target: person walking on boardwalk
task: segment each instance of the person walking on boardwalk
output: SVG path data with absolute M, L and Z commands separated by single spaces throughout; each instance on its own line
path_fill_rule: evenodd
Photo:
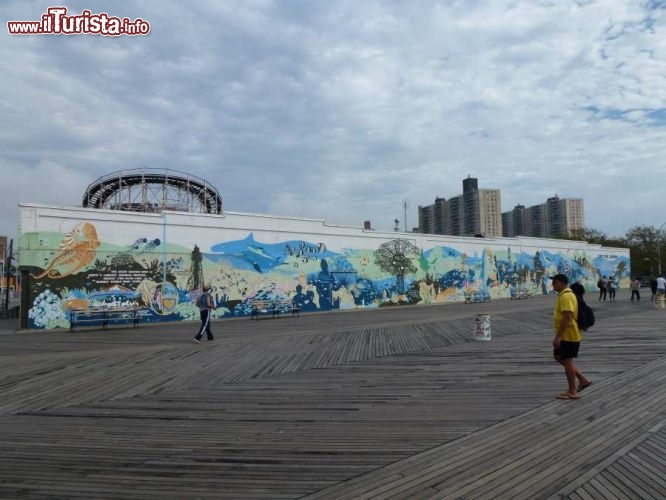
M 656 294 L 658 295 L 662 295 L 666 294 L 666 280 L 663 275 L 661 275 L 657 278 L 656 283 Z
M 202 288 L 202 293 L 198 299 L 201 321 L 201 326 L 197 334 L 194 339 L 195 343 L 199 343 L 205 331 L 208 341 L 213 341 L 214 339 L 211 329 L 210 322 L 210 313 L 212 309 L 216 309 L 210 293 L 210 287 L 204 285 Z
M 578 393 L 588 387 L 592 383 L 577 367 L 575 363 L 578 353 L 581 340 L 581 334 L 577 324 L 578 310 L 578 303 L 575 295 L 568 285 L 568 277 L 562 273 L 551 277 L 553 289 L 558 293 L 553 312 L 554 330 L 555 335 L 552 343 L 554 359 L 564 367 L 568 387 L 567 391 L 557 395 L 557 399 L 579 399 Z
M 608 282 L 605 275 L 603 278 L 599 278 L 597 285 L 599 289 L 599 301 L 603 300 L 605 301 L 606 300 L 607 292 L 607 286 Z
M 609 276 L 607 283 L 607 289 L 608 293 L 609 301 L 615 301 L 615 297 L 616 293 L 617 285 L 613 276 Z
M 634 277 L 634 278 L 631 282 L 630 286 L 631 292 L 631 299 L 629 299 L 633 302 L 635 297 L 638 303 L 639 300 L 640 302 L 640 281 L 638 277 Z

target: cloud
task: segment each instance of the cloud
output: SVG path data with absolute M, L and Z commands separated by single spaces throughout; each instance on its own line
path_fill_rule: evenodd
M 666 11 L 659 2 L 630 3 L 619 0 L 564 2 L 404 2 L 335 0 L 330 2 L 249 0 L 241 2 L 195 1 L 187 3 L 69 2 L 70 14 L 87 9 L 133 19 L 140 17 L 152 25 L 149 36 L 14 36 L 4 33 L 0 52 L 0 176 L 0 234 L 15 235 L 18 201 L 78 205 L 87 185 L 101 175 L 126 168 L 145 167 L 172 168 L 203 177 L 222 191 L 225 209 L 325 219 L 329 223 L 360 225 L 369 218 L 378 229 L 391 229 L 395 218 L 402 219 L 404 201 L 408 202 L 408 227 L 417 226 L 416 207 L 461 194 L 463 177 L 477 177 L 481 188 L 501 188 L 503 209 L 542 203 L 550 196 L 585 198 L 586 225 L 618 236 L 634 225 L 659 225 L 663 222 L 654 208 L 664 196 L 663 146 L 665 137 Z M 51 3 L 12 1 L 0 5 L 2 20 L 38 20 Z

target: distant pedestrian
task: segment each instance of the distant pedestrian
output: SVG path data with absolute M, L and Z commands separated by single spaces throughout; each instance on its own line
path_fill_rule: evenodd
M 575 359 L 578 355 L 580 343 L 582 338 L 577 324 L 578 310 L 578 302 L 576 296 L 568 285 L 568 277 L 562 273 L 551 277 L 553 289 L 558 293 L 553 312 L 554 330 L 555 336 L 552 343 L 554 359 L 564 367 L 568 388 L 566 392 L 556 395 L 557 399 L 579 399 L 578 393 L 588 387 L 592 382 L 580 372 L 575 363 Z
M 630 286 L 631 292 L 631 301 L 633 302 L 635 297 L 637 301 L 640 301 L 640 281 L 638 277 L 634 277 L 634 278 L 631 282 Z
M 208 341 L 213 341 L 214 339 L 211 329 L 210 322 L 210 314 L 211 310 L 216 309 L 215 305 L 213 302 L 209 286 L 202 286 L 202 293 L 197 301 L 199 306 L 201 322 L 201 326 L 197 334 L 194 339 L 194 342 L 199 343 L 205 331 Z
M 651 301 L 654 301 L 657 291 L 657 279 L 653 276 L 652 275 L 650 279 L 651 297 Z
M 617 285 L 614 278 L 610 275 L 607 282 L 607 288 L 609 301 L 615 301 L 615 298 Z
M 603 300 L 605 301 L 606 300 L 607 292 L 607 280 L 606 276 L 603 276 L 603 277 L 599 279 L 597 283 L 597 287 L 599 288 L 599 301 Z
M 657 282 L 656 291 L 657 295 L 661 295 L 666 294 L 666 280 L 663 275 L 661 275 L 657 278 Z

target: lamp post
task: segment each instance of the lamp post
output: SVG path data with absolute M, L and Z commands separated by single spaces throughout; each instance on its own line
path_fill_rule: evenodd
M 9 305 L 9 278 L 11 274 L 11 267 L 13 256 L 13 239 L 10 239 L 9 251 L 5 263 L 5 271 L 7 280 L 4 292 L 5 292 L 4 309 L 7 312 Z
M 660 247 L 662 231 L 664 227 L 665 225 L 666 227 L 666 222 L 664 222 L 660 227 L 657 234 L 657 242 L 658 264 L 658 272 L 659 276 L 662 276 L 661 260 Z

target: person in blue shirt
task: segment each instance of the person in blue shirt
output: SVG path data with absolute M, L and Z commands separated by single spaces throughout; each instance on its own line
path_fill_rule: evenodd
M 204 285 L 202 288 L 202 293 L 198 299 L 199 311 L 200 309 L 201 326 L 197 334 L 194 339 L 194 342 L 199 343 L 205 331 L 208 341 L 213 341 L 214 339 L 211 329 L 210 322 L 210 311 L 216 308 L 210 293 L 210 287 Z

